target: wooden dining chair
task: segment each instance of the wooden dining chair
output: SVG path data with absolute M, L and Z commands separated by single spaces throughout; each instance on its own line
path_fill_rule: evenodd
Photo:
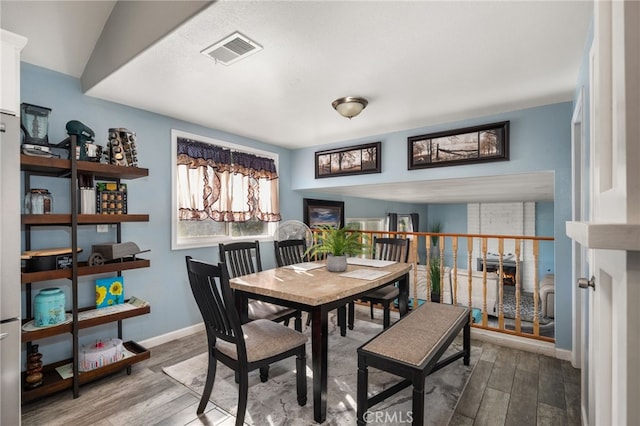
M 261 370 L 273 363 L 296 355 L 296 369 L 297 400 L 300 406 L 307 405 L 306 344 L 307 338 L 304 334 L 272 321 L 260 319 L 241 325 L 238 311 L 235 306 L 233 294 L 229 284 L 228 271 L 224 264 L 213 265 L 185 256 L 190 286 L 204 321 L 208 343 L 208 365 L 206 381 L 197 411 L 198 415 L 202 414 L 207 404 L 213 388 L 218 360 L 235 371 L 239 379 L 239 395 L 235 426 L 243 425 L 247 406 L 248 394 L 248 372 L 257 369 Z
M 307 249 L 306 241 L 303 239 L 293 239 L 289 240 L 284 240 L 280 241 L 274 240 L 274 248 L 277 267 L 281 267 L 309 261 L 309 257 L 306 253 Z M 308 314 L 306 322 L 307 328 L 311 322 L 311 316 Z
M 225 263 L 229 276 L 233 278 L 262 271 L 259 242 L 253 241 L 236 242 L 227 244 L 219 243 L 219 255 L 220 261 Z M 249 320 L 266 319 L 276 322 L 282 322 L 288 326 L 290 318 L 294 318 L 294 326 L 297 331 L 302 331 L 301 311 L 290 308 L 263 301 L 250 299 L 248 305 L 248 316 Z
M 309 257 L 305 253 L 307 250 L 306 240 L 302 239 L 292 239 L 290 240 L 274 241 L 274 248 L 277 267 L 280 267 L 309 261 Z
M 380 238 L 374 237 L 372 258 L 380 260 L 386 260 L 406 263 L 408 261 L 410 240 L 405 238 Z M 391 304 L 399 295 L 399 290 L 396 284 L 394 283 L 368 293 L 359 300 L 370 303 L 370 313 L 372 320 L 374 317 L 374 304 L 382 304 L 383 308 L 383 329 L 389 328 L 390 322 L 390 308 Z

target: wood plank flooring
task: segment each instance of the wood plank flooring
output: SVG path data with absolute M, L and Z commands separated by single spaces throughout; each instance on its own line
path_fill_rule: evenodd
M 151 358 L 133 366 L 132 374 L 128 376 L 124 371 L 81 387 L 81 396 L 76 399 L 67 391 L 22 406 L 22 425 L 120 426 L 149 425 L 182 426 L 209 425 L 231 426 L 235 424 L 234 417 L 210 404 L 204 415 L 199 418 L 195 414 L 200 397 L 162 372 L 162 367 L 171 365 L 206 351 L 206 338 L 203 332 L 151 348 Z M 473 340 L 473 345 L 482 347 L 482 354 L 456 409 L 449 425 L 520 425 L 580 425 L 580 373 L 567 362 L 545 356 Z M 330 418 L 325 424 L 332 425 Z

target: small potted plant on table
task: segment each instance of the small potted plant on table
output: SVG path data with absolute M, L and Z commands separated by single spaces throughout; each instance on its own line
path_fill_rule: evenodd
M 361 242 L 362 240 L 362 234 L 349 227 L 337 228 L 332 226 L 324 225 L 318 227 L 319 233 L 314 244 L 308 248 L 306 254 L 311 257 L 316 256 L 323 258 L 326 254 L 327 262 L 327 270 L 331 272 L 342 272 L 346 270 L 347 266 L 347 256 L 353 256 L 365 253 L 367 246 Z

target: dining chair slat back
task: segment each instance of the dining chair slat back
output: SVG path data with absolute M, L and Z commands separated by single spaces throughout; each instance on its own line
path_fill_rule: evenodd
M 408 262 L 410 240 L 405 238 L 380 238 L 374 237 L 374 258 L 380 260 L 384 260 L 400 262 L 404 263 Z
M 214 265 L 193 259 L 187 255 L 187 271 L 192 292 L 202 315 L 207 332 L 212 340 L 221 339 L 234 344 L 244 345 L 243 341 L 238 342 L 236 336 L 241 335 L 240 320 L 234 302 L 232 291 L 228 283 L 227 269 L 222 264 Z
M 219 243 L 219 255 L 220 261 L 225 263 L 230 278 L 235 278 L 244 275 L 256 273 L 262 271 L 262 266 L 259 240 L 253 241 L 241 241 L 227 244 Z M 250 320 L 261 319 L 268 319 L 277 322 L 282 322 L 288 326 L 289 320 L 293 318 L 296 330 L 301 331 L 302 327 L 301 312 L 295 309 L 286 307 L 263 301 L 255 300 L 249 300 L 248 309 L 248 316 Z M 264 373 L 261 379 L 266 380 L 266 376 Z
M 234 278 L 239 276 L 246 275 L 262 271 L 259 241 L 247 241 L 224 244 L 222 243 L 219 244 L 219 255 L 220 261 L 225 263 L 229 272 L 230 278 Z
M 306 242 L 304 239 L 290 239 L 292 240 L 274 241 L 274 247 L 277 267 L 280 267 L 309 261 L 307 254 L 306 256 L 305 253 L 307 249 Z
M 401 262 L 405 263 L 408 262 L 409 252 L 410 240 L 406 238 L 382 238 L 374 237 L 373 244 L 373 259 Z M 382 304 L 383 308 L 383 326 L 385 329 L 390 326 L 390 308 L 391 304 L 399 295 L 399 288 L 394 284 L 389 285 L 375 290 L 366 294 L 361 300 L 370 304 L 370 315 L 373 320 L 374 316 L 373 304 Z

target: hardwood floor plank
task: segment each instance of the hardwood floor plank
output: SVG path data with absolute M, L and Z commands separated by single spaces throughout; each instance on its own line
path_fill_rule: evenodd
M 207 342 L 206 333 L 203 331 L 160 345 L 154 348 L 153 355 L 150 359 L 145 361 L 145 366 L 154 371 L 161 371 L 162 367 L 175 364 L 183 360 L 207 351 Z
M 204 418 L 206 419 L 206 423 L 198 419 L 196 412 L 199 402 L 199 398 L 197 401 L 172 415 L 161 420 L 156 423 L 153 423 L 153 426 L 166 426 L 208 424 L 217 424 L 230 417 L 231 415 L 218 409 L 212 404 L 210 402 L 205 409 Z
M 563 382 L 561 371 L 555 370 L 561 374 L 549 374 L 549 372 L 545 370 L 544 371 L 541 365 L 541 370 L 539 375 L 538 392 L 538 402 L 555 406 L 564 410 L 566 407 L 564 392 L 564 380 Z
M 116 412 L 109 416 L 109 421 L 115 425 L 140 426 L 147 426 L 170 417 L 176 413 L 195 403 L 198 400 L 182 386 L 176 386 L 169 388 L 163 392 L 155 395 L 125 409 Z M 193 410 L 191 419 L 195 418 L 195 410 Z
M 510 397 L 511 394 L 487 387 L 484 393 L 478 412 L 474 422 L 474 426 L 482 426 L 503 425 L 505 424 Z
M 206 411 L 202 416 L 198 417 L 194 420 L 186 425 L 184 426 L 235 426 L 236 417 L 230 415 L 223 417 L 225 414 L 219 410 L 216 409 L 212 410 Z
M 565 395 L 567 418 L 567 423 L 571 426 L 581 426 L 581 387 L 580 383 L 568 383 L 565 381 L 564 387 L 565 391 Z
M 540 368 L 540 364 L 539 355 L 535 353 L 524 351 L 519 351 L 517 365 L 516 369 L 521 369 L 527 371 L 534 372 L 538 374 Z
M 487 386 L 506 393 L 510 393 L 513 383 L 514 376 L 516 368 L 516 362 L 517 354 L 511 350 L 505 350 L 497 355 L 491 375 Z
M 488 342 L 483 342 L 482 347 L 483 351 L 481 356 L 481 360 L 493 363 L 495 362 L 498 355 L 504 348 L 504 347 L 493 344 Z
M 448 426 L 473 426 L 474 420 L 473 418 L 470 418 L 458 413 L 454 413 L 449 423 L 448 422 Z
M 537 372 L 533 372 L 520 369 L 516 369 L 505 424 L 511 426 L 525 426 L 530 425 L 535 426 L 537 421 L 537 400 L 538 378 Z
M 538 426 L 566 426 L 567 422 L 566 411 L 555 406 L 542 403 L 538 404 L 537 414 L 538 418 L 537 423 Z
M 563 379 L 565 383 L 571 383 L 580 385 L 581 381 L 581 373 L 580 369 L 574 368 L 569 361 L 561 361 L 561 366 L 563 375 Z
M 455 412 L 464 416 L 472 418 L 475 418 L 484 394 L 494 364 L 480 359 L 478 362 L 460 399 L 456 408 Z
M 563 375 L 562 361 L 558 359 L 547 356 L 541 355 L 539 356 L 540 364 L 540 373 L 545 374 L 554 375 L 562 377 Z

